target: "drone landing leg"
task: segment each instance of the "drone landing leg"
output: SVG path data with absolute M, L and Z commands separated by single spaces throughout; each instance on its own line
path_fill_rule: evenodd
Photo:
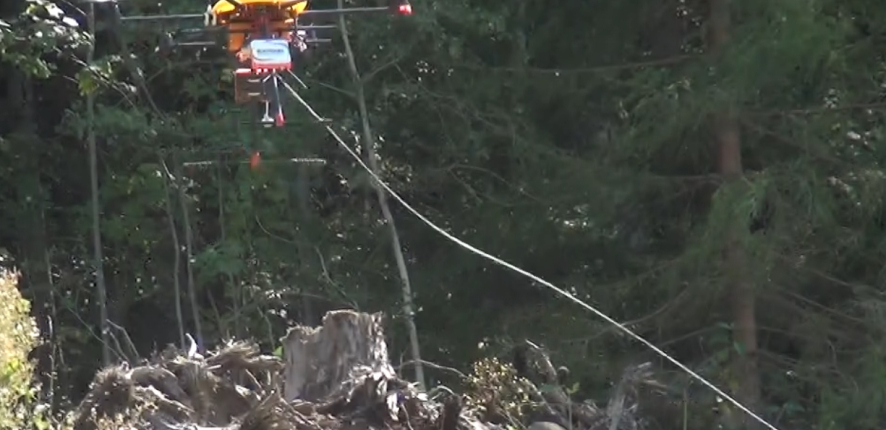
M 328 123 L 332 121 L 321 116 L 315 111 L 312 108 L 298 93 L 295 89 L 284 80 L 280 79 L 281 83 L 288 92 L 314 117 L 318 119 L 318 121 L 324 123 Z
M 272 82 L 273 96 L 273 100 L 275 111 L 275 125 L 278 127 L 283 127 L 285 124 L 285 118 L 282 107 L 282 103 L 280 95 L 279 86 L 279 81 L 283 79 L 275 72 L 271 77 Z
M 264 113 L 261 119 L 260 120 L 261 123 L 265 125 L 269 124 L 273 122 L 273 120 L 270 116 L 270 103 L 269 101 L 265 101 L 263 102 L 264 106 Z
M 261 79 L 263 99 L 265 110 L 264 114 L 260 121 L 264 127 L 270 127 L 274 125 L 281 126 L 279 122 L 280 103 L 279 92 L 277 89 L 276 80 L 276 74 L 270 74 Z M 273 118 L 270 113 L 275 113 Z

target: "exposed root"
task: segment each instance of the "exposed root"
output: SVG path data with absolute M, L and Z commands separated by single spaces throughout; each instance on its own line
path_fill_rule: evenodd
M 438 387 L 429 393 L 420 392 L 414 385 L 398 378 L 388 360 L 380 316 L 346 311 L 328 313 L 321 328 L 295 328 L 283 340 L 285 363 L 276 357 L 260 354 L 257 346 L 249 342 L 231 341 L 204 356 L 168 349 L 147 364 L 130 369 L 126 365 L 107 368 L 97 375 L 90 391 L 74 413 L 74 430 L 104 430 L 128 428 L 158 430 L 361 430 L 384 428 L 394 430 L 499 430 L 505 427 L 524 427 L 540 409 L 548 421 L 569 428 L 588 430 L 609 429 L 639 429 L 641 422 L 634 417 L 636 380 L 648 379 L 648 366 L 626 372 L 617 394 L 607 409 L 602 410 L 588 403 L 574 403 L 559 386 L 538 389 L 533 375 L 547 384 L 557 379 L 556 373 L 545 353 L 536 347 L 527 352 L 531 362 L 529 378 L 518 377 L 514 368 L 493 360 L 484 365 L 475 366 L 474 379 L 467 382 L 472 393 L 464 398 L 444 387 Z

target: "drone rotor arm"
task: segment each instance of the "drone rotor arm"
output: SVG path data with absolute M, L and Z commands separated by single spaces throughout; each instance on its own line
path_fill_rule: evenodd
M 196 19 L 205 19 L 205 14 L 171 14 L 169 15 L 150 15 L 128 16 L 119 16 L 120 21 L 176 21 Z
M 312 31 L 313 30 L 333 30 L 338 28 L 338 25 L 322 24 L 309 24 L 307 25 L 298 25 L 298 30 Z
M 328 16 L 335 16 L 351 14 L 365 13 L 388 12 L 390 8 L 386 7 L 352 7 L 354 8 L 330 9 L 314 9 L 305 11 L 298 15 L 301 17 Z
M 315 9 L 302 12 L 299 16 L 328 16 L 333 15 L 335 16 L 352 14 L 385 12 L 397 15 L 412 15 L 412 7 L 408 0 L 388 0 L 388 6 L 362 7 L 351 7 L 331 9 Z

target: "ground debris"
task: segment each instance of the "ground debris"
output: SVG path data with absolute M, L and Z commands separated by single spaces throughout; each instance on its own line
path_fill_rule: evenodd
M 488 415 L 445 387 L 421 393 L 414 384 L 399 378 L 389 362 L 380 315 L 346 311 L 335 311 L 327 314 L 319 328 L 295 327 L 282 339 L 283 358 L 262 354 L 254 343 L 234 340 L 203 356 L 168 350 L 139 366 L 118 365 L 103 370 L 96 375 L 90 391 L 73 413 L 73 430 L 145 429 L 152 430 L 365 430 L 373 429 L 408 430 L 497 430 L 529 424 L 487 419 Z M 541 391 L 524 379 L 535 403 L 540 400 L 549 415 L 546 420 L 571 428 L 600 429 L 603 422 L 612 424 L 613 412 L 619 416 L 615 429 L 638 428 L 636 419 L 626 417 L 623 398 L 617 411 L 573 404 L 562 392 Z M 541 350 L 530 351 L 537 371 L 550 374 L 549 363 Z M 573 425 L 564 421 L 567 409 Z

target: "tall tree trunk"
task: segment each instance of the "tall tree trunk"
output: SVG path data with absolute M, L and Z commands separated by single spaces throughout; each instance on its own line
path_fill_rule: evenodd
M 415 307 L 413 301 L 413 293 L 400 239 L 393 216 L 388 205 L 386 192 L 382 186 L 373 181 L 374 187 L 382 213 L 390 232 L 393 251 L 401 282 L 403 303 L 402 307 L 409 337 L 411 353 L 415 371 L 415 377 L 420 389 L 425 390 L 425 380 L 415 319 Z M 344 16 L 340 15 L 338 24 L 341 32 L 350 71 L 354 85 L 362 127 L 363 144 L 365 148 L 368 165 L 376 174 L 380 173 L 377 158 L 374 135 L 370 126 L 368 110 L 365 97 L 363 80 L 357 68 L 355 58 L 350 43 Z M 343 0 L 338 0 L 338 8 L 343 8 Z
M 170 190 L 175 186 L 173 182 L 177 180 L 166 166 L 165 161 L 162 154 L 157 157 L 164 170 L 164 180 L 165 200 L 168 224 L 173 245 L 173 254 L 174 258 L 172 280 L 173 278 L 174 306 L 179 337 L 179 347 L 186 351 L 185 334 L 183 312 L 181 304 L 181 272 L 180 268 L 181 264 L 181 246 L 178 234 L 172 195 Z
M 86 95 L 87 99 L 87 136 L 89 155 L 91 194 L 92 226 L 93 254 L 97 301 L 99 306 L 102 349 L 102 364 L 107 367 L 111 361 L 111 357 L 108 340 L 109 336 L 107 301 L 107 290 L 105 281 L 103 253 L 101 235 L 100 222 L 101 212 L 99 190 L 97 149 L 94 120 L 95 98 L 94 92 L 90 90 Z M 87 65 L 91 67 L 95 50 L 95 4 L 90 2 L 88 16 L 88 26 L 91 38 L 87 55 Z
M 190 218 L 188 199 L 185 189 L 185 184 L 181 161 L 178 156 L 177 152 L 173 151 L 172 158 L 175 189 L 178 196 L 182 218 L 182 223 L 185 242 L 185 250 L 187 282 L 187 291 L 191 307 L 192 317 L 195 330 L 196 342 L 202 353 L 205 347 L 201 319 L 199 310 L 200 308 L 197 297 L 195 277 L 192 263 L 194 258 L 194 243 L 193 230 Z
M 299 164 L 297 174 L 298 176 L 296 188 L 297 198 L 297 203 L 301 217 L 299 224 L 300 234 L 304 236 L 304 232 L 309 231 L 312 220 L 312 215 L 310 209 L 310 182 L 309 167 L 304 164 Z M 316 274 L 310 261 L 315 257 L 310 247 L 305 243 L 305 239 L 308 239 L 310 243 L 314 243 L 314 237 L 306 238 L 302 236 L 302 240 L 300 240 L 298 246 L 300 275 L 302 276 L 306 273 Z M 301 324 L 308 326 L 315 326 L 321 322 L 315 317 L 314 300 L 309 294 L 302 294 L 300 299 L 301 303 Z
M 756 295 L 753 286 L 746 277 L 747 270 L 746 254 L 737 236 L 743 233 L 738 229 L 747 228 L 744 220 L 736 219 L 724 247 L 724 265 L 727 282 L 727 294 L 733 328 L 733 343 L 739 347 L 732 351 L 730 375 L 735 391 L 735 398 L 751 410 L 758 411 L 761 397 L 760 378 L 757 363 L 757 335 L 755 311 Z M 735 185 L 743 176 L 740 129 L 735 113 L 725 107 L 715 114 L 712 125 L 718 153 L 718 170 L 726 186 Z M 730 26 L 729 0 L 709 0 L 708 41 L 709 53 L 720 56 L 729 38 Z M 755 428 L 757 423 L 743 412 L 735 411 L 724 416 L 727 426 L 734 428 Z

